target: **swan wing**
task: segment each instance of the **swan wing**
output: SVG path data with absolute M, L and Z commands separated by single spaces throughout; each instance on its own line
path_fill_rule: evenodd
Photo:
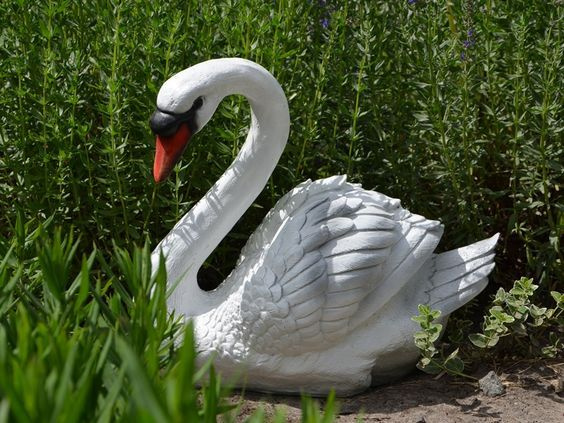
M 329 184 L 317 184 L 308 180 L 303 182 L 284 195 L 267 214 L 261 223 L 251 235 L 241 251 L 238 262 L 239 263 L 249 257 L 255 256 L 263 250 L 265 245 L 269 244 L 278 230 L 286 219 L 297 211 L 302 204 L 311 196 L 318 192 L 322 192 L 327 190 Z M 342 181 L 335 180 L 335 185 L 342 185 Z M 338 178 L 346 181 L 346 176 Z
M 302 184 L 284 197 L 270 213 L 250 240 L 243 254 L 255 257 L 255 264 L 244 287 L 240 314 L 247 330 L 249 347 L 259 353 L 292 355 L 310 351 L 324 350 L 336 343 L 368 318 L 375 315 L 431 255 L 443 230 L 440 224 L 410 213 L 401 207 L 399 201 L 378 193 L 364 190 L 358 185 L 346 183 L 346 177 L 342 176 Z

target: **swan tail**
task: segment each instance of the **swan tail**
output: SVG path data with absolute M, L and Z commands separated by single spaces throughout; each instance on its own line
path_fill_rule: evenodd
M 427 283 L 423 284 L 426 295 L 418 298 L 427 298 L 427 303 L 431 308 L 440 310 L 443 316 L 448 315 L 468 302 L 480 293 L 486 286 L 488 282 L 488 276 L 494 268 L 495 249 L 499 235 L 497 234 L 489 238 L 470 245 L 433 256 L 427 263 Z

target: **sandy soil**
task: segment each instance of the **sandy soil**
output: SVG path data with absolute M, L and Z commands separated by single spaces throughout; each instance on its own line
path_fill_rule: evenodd
M 537 422 L 548 423 L 553 422 L 564 423 L 564 394 L 562 390 L 564 382 L 564 363 L 555 362 L 533 363 L 522 362 L 495 369 L 506 389 L 503 395 L 490 398 L 480 391 L 477 384 L 445 376 L 437 378 L 417 372 L 401 381 L 391 385 L 375 388 L 351 398 L 340 399 L 338 422 L 356 422 L 360 418 L 366 422 L 395 422 L 418 423 L 451 422 Z M 259 407 L 264 409 L 266 416 L 273 416 L 276 409 L 283 409 L 288 422 L 300 422 L 300 399 L 295 397 L 270 396 L 247 392 L 241 406 L 238 421 L 242 421 Z M 484 369 L 473 376 L 480 377 L 486 374 L 489 369 Z M 234 395 L 234 401 L 239 401 L 240 397 Z

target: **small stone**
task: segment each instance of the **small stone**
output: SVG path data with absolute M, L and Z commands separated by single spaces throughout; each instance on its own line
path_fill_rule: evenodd
M 551 384 L 554 389 L 555 393 L 560 394 L 564 392 L 564 378 L 560 377 L 558 377 L 558 378 L 552 381 Z
M 348 415 L 355 414 L 358 412 L 358 408 L 355 404 L 345 403 L 344 402 L 339 409 L 339 415 Z
M 490 371 L 486 376 L 479 380 L 479 385 L 482 392 L 488 396 L 499 396 L 505 392 L 505 388 L 501 382 L 501 381 L 494 371 Z

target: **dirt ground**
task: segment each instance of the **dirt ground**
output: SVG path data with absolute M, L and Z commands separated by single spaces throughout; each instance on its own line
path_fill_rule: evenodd
M 564 423 L 564 363 L 554 362 L 521 362 L 495 369 L 483 369 L 472 376 L 480 378 L 490 370 L 495 370 L 505 387 L 505 393 L 496 397 L 489 397 L 480 391 L 478 384 L 445 376 L 436 378 L 417 371 L 410 376 L 394 384 L 371 389 L 354 397 L 340 399 L 337 422 L 356 422 L 360 420 L 366 422 L 387 422 L 424 423 L 447 422 L 504 422 L 548 423 L 553 422 Z M 274 415 L 276 409 L 283 409 L 287 422 L 300 422 L 300 400 L 296 397 L 271 396 L 247 392 L 241 406 L 238 421 L 242 421 L 259 407 L 263 408 L 267 417 Z M 238 401 L 240 397 L 235 396 L 234 400 Z

